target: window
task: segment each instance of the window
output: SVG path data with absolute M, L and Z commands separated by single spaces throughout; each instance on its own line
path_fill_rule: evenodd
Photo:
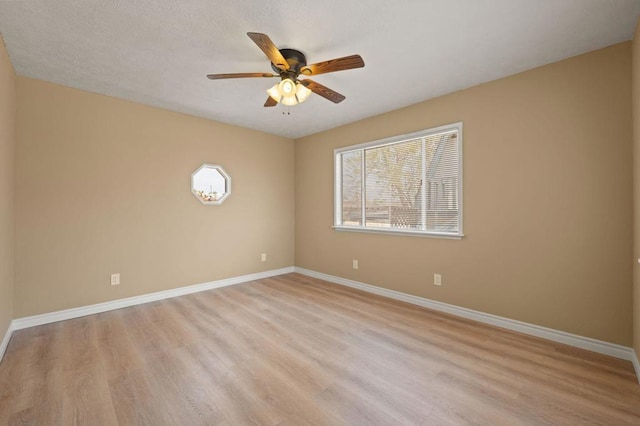
M 191 182 L 191 190 L 193 195 L 202 203 L 206 205 L 219 205 L 229 196 L 231 189 L 231 178 L 220 165 L 202 164 L 196 171 L 192 173 Z
M 462 122 L 414 133 L 335 150 L 335 229 L 342 230 L 384 232 L 452 237 L 462 237 Z

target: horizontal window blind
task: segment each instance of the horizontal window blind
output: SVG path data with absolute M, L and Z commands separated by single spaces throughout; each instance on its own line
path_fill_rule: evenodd
M 461 123 L 453 125 L 355 146 L 338 149 L 335 153 L 336 175 L 335 201 L 336 205 L 335 226 L 344 229 L 462 236 L 462 212 Z

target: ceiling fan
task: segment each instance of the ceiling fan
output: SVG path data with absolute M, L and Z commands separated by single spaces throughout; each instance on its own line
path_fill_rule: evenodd
M 290 106 L 304 102 L 312 92 L 317 94 L 335 103 L 340 103 L 346 98 L 339 93 L 310 79 L 298 80 L 301 75 L 310 76 L 351 69 L 364 67 L 364 61 L 360 55 L 353 55 L 308 65 L 304 53 L 294 49 L 278 49 L 267 35 L 259 33 L 247 32 L 249 37 L 265 54 L 271 62 L 271 67 L 278 74 L 268 73 L 239 73 L 211 74 L 206 77 L 212 80 L 235 78 L 249 78 L 256 77 L 271 78 L 280 77 L 281 81 L 266 91 L 269 95 L 264 105 L 266 107 L 272 107 L 280 103 Z

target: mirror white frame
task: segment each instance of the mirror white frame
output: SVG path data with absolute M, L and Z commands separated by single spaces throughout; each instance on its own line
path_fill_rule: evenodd
M 196 170 L 191 174 L 191 192 L 202 204 L 209 205 L 219 205 L 231 194 L 231 178 L 227 172 L 219 165 L 204 163 Z

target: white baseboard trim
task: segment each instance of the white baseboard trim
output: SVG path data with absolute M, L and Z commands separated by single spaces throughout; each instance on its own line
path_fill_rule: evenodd
M 632 361 L 639 384 L 640 384 L 640 361 L 637 354 L 634 349 L 633 351 L 632 349 Z
M 371 285 L 356 281 L 314 271 L 299 267 L 295 267 L 295 272 L 337 284 L 353 288 L 442 312 L 530 335 L 603 354 L 634 362 L 633 363 L 640 380 L 640 366 L 632 348 L 569 333 L 536 325 L 453 305 Z
M 12 330 L 18 330 L 31 327 L 84 316 L 151 302 L 228 286 L 289 273 L 294 272 L 294 266 L 256 273 L 214 281 L 137 296 L 100 303 L 92 305 L 68 309 L 49 313 L 14 319 L 12 323 Z
M 9 325 L 5 335 L 1 343 L 0 344 L 0 362 L 1 362 L 3 358 L 14 329 L 13 324 L 13 320 Z
M 137 296 L 97 304 L 15 319 L 11 323 L 0 345 L 0 361 L 2 360 L 13 331 L 31 327 L 146 303 L 228 286 L 294 272 L 397 300 L 480 322 L 565 344 L 622 359 L 632 362 L 640 384 L 640 361 L 632 348 L 519 321 L 408 294 L 375 286 L 368 284 L 299 267 L 294 266 L 235 277 Z

